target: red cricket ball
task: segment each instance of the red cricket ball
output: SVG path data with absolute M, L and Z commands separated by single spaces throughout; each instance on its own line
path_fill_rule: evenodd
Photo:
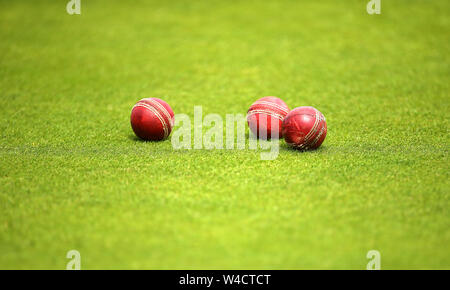
M 165 139 L 170 135 L 174 124 L 174 113 L 170 106 L 163 100 L 156 98 L 144 98 L 135 104 L 131 112 L 131 125 L 134 132 L 138 137 L 144 140 L 148 140 L 157 141 Z
M 282 123 L 284 119 L 289 112 L 289 109 L 285 102 L 279 98 L 275 97 L 264 97 L 259 99 L 251 105 L 247 113 L 247 121 L 250 129 L 258 138 L 262 134 L 266 133 L 267 138 L 282 138 Z
M 304 106 L 302 107 L 298 107 L 289 112 L 283 122 L 283 128 L 282 130 L 285 141 L 293 147 L 300 150 L 315 149 L 319 147 L 325 139 L 327 132 L 326 120 L 323 114 L 315 108 L 308 106 Z

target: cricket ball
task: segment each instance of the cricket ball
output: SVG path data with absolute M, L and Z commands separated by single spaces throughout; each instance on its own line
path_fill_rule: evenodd
M 279 98 L 270 96 L 268 97 L 264 97 L 254 102 L 250 107 L 247 113 L 247 121 L 250 129 L 255 136 L 259 137 L 263 134 L 267 134 L 267 138 L 282 138 L 282 123 L 284 119 L 289 112 L 289 109 L 285 102 Z
M 323 114 L 315 108 L 308 106 L 304 106 L 302 107 L 298 107 L 289 112 L 283 122 L 283 127 L 282 132 L 286 143 L 295 148 L 301 150 L 315 149 L 319 147 L 325 139 L 327 132 L 326 120 Z
M 156 98 L 144 98 L 135 104 L 131 112 L 131 125 L 134 132 L 138 137 L 144 140 L 158 141 L 166 139 L 171 133 L 174 123 L 174 113 L 170 106 L 163 100 Z

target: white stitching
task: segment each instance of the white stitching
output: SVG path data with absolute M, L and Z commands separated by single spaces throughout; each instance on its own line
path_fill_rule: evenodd
M 281 110 L 287 114 L 289 111 L 288 109 L 276 103 L 274 103 L 266 101 L 258 101 L 254 103 L 253 102 L 252 107 L 256 105 L 266 105 L 271 106 L 280 110 Z
M 145 100 L 152 102 L 151 103 L 157 106 L 163 113 L 167 118 L 169 121 L 170 128 L 171 130 L 173 125 L 172 122 L 173 122 L 172 118 L 169 113 L 164 106 L 157 101 L 153 99 L 149 98 Z
M 318 112 L 316 109 L 315 122 L 313 126 L 306 136 L 305 137 L 305 142 L 308 142 L 311 137 L 317 132 L 319 123 Z
M 167 138 L 168 134 L 167 124 L 160 114 L 155 108 L 148 104 L 141 102 L 139 102 L 132 108 L 137 107 L 143 107 L 147 109 L 148 109 L 155 114 L 155 115 L 160 121 L 163 127 L 164 133 L 164 139 Z
M 256 114 L 261 113 L 277 118 L 282 121 L 284 120 L 284 117 L 282 115 L 275 113 L 271 111 L 265 110 L 252 110 L 247 114 L 247 118 L 251 116 Z

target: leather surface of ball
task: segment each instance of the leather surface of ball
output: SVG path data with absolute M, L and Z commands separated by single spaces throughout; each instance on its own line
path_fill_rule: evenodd
M 174 113 L 170 106 L 163 100 L 156 98 L 144 98 L 135 104 L 132 110 L 130 119 L 132 128 L 136 136 L 144 140 L 158 141 L 166 139 L 171 133 L 174 123 Z
M 289 109 L 285 102 L 279 98 L 275 97 L 264 97 L 259 99 L 251 105 L 247 113 L 247 121 L 250 129 L 255 136 L 260 137 L 267 137 L 267 139 L 274 138 L 282 138 L 282 123 L 287 114 L 289 113 Z M 266 134 L 266 136 L 262 135 Z
M 323 142 L 327 133 L 327 127 L 326 120 L 323 114 L 315 108 L 307 106 L 302 107 L 298 107 L 289 112 L 283 122 L 283 129 L 282 131 L 285 142 L 294 148 L 301 150 L 317 149 Z

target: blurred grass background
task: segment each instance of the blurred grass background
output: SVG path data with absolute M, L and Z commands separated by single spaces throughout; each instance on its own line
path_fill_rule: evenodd
M 65 8 L 68 1 L 38 1 L 0 1 L 0 268 L 65 269 L 67 250 L 80 250 L 83 269 L 114 268 L 139 269 L 237 269 L 241 268 L 264 269 L 365 269 L 367 250 L 380 250 L 382 268 L 450 268 L 450 241 L 448 133 L 449 129 L 449 1 L 382 1 L 382 15 L 367 15 L 365 1 L 116 1 L 82 0 L 81 15 L 67 15 Z M 129 124 L 129 113 L 134 103 L 144 97 L 158 97 L 167 101 L 176 112 L 193 116 L 193 106 L 203 105 L 203 113 L 244 114 L 253 101 L 265 95 L 279 96 L 292 108 L 312 104 L 327 116 L 328 137 L 319 151 L 302 153 L 288 149 L 282 140 L 280 155 L 275 161 L 260 161 L 259 153 L 251 150 L 173 150 L 170 141 L 149 144 L 135 140 Z

